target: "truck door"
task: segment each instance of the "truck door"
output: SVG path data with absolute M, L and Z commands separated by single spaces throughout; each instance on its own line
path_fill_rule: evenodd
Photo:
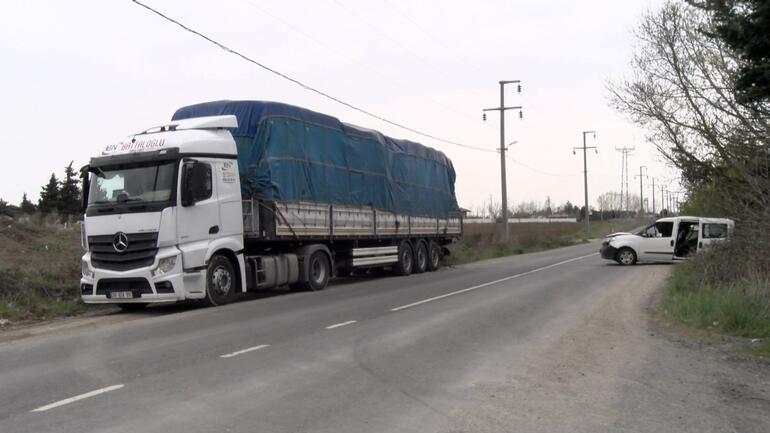
M 219 207 L 211 162 L 204 159 L 193 162 L 188 170 L 183 167 L 180 179 L 180 198 L 177 216 L 177 228 L 179 248 L 182 252 L 183 267 L 187 270 L 204 266 L 204 261 L 209 245 L 210 239 L 216 238 L 219 230 Z M 188 203 L 183 203 L 181 191 L 185 182 L 193 184 L 191 190 L 193 194 L 188 199 Z M 185 180 L 185 173 L 190 179 Z
M 639 260 L 652 261 L 671 261 L 673 257 L 675 225 L 673 221 L 659 221 L 654 224 L 645 230 L 640 241 L 639 256 Z

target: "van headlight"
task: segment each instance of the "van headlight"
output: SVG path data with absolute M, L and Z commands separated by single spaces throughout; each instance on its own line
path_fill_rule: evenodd
M 93 273 L 90 268 L 87 261 L 85 259 L 81 259 L 81 272 L 83 277 L 86 278 L 93 278 Z
M 176 262 L 177 256 L 170 256 L 172 257 L 167 257 L 159 260 L 158 265 L 152 272 L 153 276 L 157 277 L 166 274 L 170 272 L 174 269 Z

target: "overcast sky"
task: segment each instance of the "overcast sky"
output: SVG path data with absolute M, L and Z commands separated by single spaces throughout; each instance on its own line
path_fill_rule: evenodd
M 570 147 L 582 145 L 581 130 L 596 129 L 598 154 L 588 154 L 590 204 L 595 207 L 598 194 L 620 188 L 621 157 L 614 147 L 636 146 L 630 161 L 633 177 L 641 164 L 649 167 L 649 175 L 669 180 L 675 177 L 636 127 L 609 108 L 606 81 L 627 75 L 635 43 L 632 32 L 644 11 L 659 6 L 660 0 L 532 1 L 281 0 L 227 0 L 219 1 L 145 0 L 150 5 L 226 45 L 306 83 L 360 107 L 432 135 L 492 150 L 499 145 L 499 115 L 491 112 L 486 123 L 481 121 L 481 108 L 499 106 L 499 80 L 522 80 L 523 93 L 507 88 L 506 105 L 524 105 L 524 120 L 511 111 L 506 117 L 506 141 L 519 141 L 511 147 L 508 174 L 508 201 L 526 200 L 583 203 L 582 154 L 573 155 Z M 217 99 L 248 99 L 281 101 L 333 115 L 344 121 L 375 129 L 393 137 L 410 139 L 444 151 L 453 161 L 457 172 L 458 204 L 471 209 L 500 194 L 500 155 L 466 149 L 419 136 L 367 116 L 312 93 L 221 50 L 127 0 L 96 0 L 44 1 L 5 2 L 0 10 L 0 102 L 2 165 L 0 197 L 17 204 L 25 191 L 36 202 L 40 188 L 54 171 L 59 176 L 71 159 L 78 168 L 103 147 L 129 134 L 168 121 L 177 107 Z M 638 192 L 639 182 L 631 178 L 631 192 Z

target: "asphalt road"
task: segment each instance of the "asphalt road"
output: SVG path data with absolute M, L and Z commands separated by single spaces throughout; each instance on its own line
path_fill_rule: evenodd
M 163 314 L 141 314 L 128 321 L 102 323 L 0 343 L 0 432 L 381 432 L 536 431 L 579 431 L 615 430 L 626 409 L 638 402 L 616 403 L 637 390 L 613 386 L 597 394 L 591 406 L 570 407 L 569 391 L 553 391 L 562 398 L 553 399 L 541 389 L 555 378 L 537 368 L 568 363 L 574 355 L 553 350 L 565 347 L 564 339 L 601 308 L 613 310 L 605 301 L 610 294 L 619 295 L 655 267 L 622 268 L 597 257 L 598 245 L 591 244 L 495 260 L 408 277 L 348 278 L 318 293 L 291 293 L 207 309 L 175 309 Z M 659 419 L 648 431 L 680 431 L 681 425 L 661 425 Z M 608 418 L 598 424 L 585 421 L 591 409 Z M 559 414 L 546 405 L 555 401 L 566 408 Z M 613 337 L 591 340 L 583 346 L 611 341 Z M 559 415 L 549 423 L 539 420 Z M 659 401 L 661 409 L 671 404 Z

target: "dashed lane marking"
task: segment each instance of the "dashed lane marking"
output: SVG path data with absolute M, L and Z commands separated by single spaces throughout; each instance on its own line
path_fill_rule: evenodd
M 72 397 L 55 402 L 32 410 L 31 412 L 41 412 L 46 411 L 78 401 L 116 390 L 123 388 L 125 384 L 117 384 L 92 391 Z
M 438 300 L 461 294 L 510 280 L 545 270 L 568 263 L 597 255 L 599 253 L 593 253 L 586 255 L 562 261 L 549 265 L 525 272 L 517 274 L 496 280 L 452 292 L 418 301 L 408 304 L 392 308 L 391 311 L 395 312 Z

